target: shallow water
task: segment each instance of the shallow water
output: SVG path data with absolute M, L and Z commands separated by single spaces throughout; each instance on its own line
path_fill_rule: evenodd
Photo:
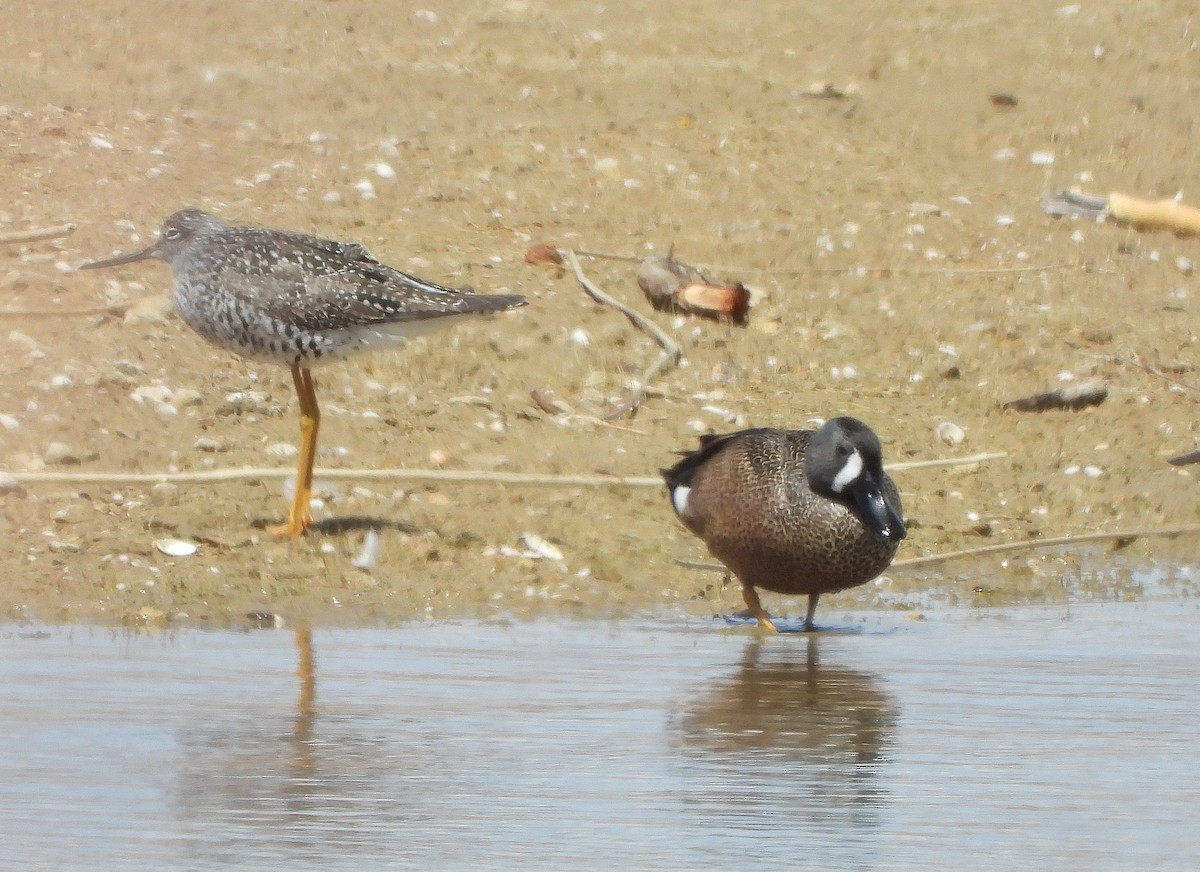
M 333 868 L 762 868 L 781 865 L 833 869 L 1193 868 L 1200 857 L 1200 766 L 1194 748 L 1199 713 L 1200 655 L 1193 637 L 1200 604 L 1173 602 L 944 613 L 920 623 L 888 615 L 824 615 L 833 631 L 769 638 L 718 623 L 679 620 L 415 625 L 391 630 L 316 631 L 310 681 L 298 674 L 298 646 L 290 631 L 131 633 L 104 629 L 7 627 L 0 631 L 0 866 L 6 869 Z

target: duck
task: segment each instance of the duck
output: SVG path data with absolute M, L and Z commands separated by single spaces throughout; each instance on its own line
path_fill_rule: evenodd
M 745 604 L 762 629 L 778 633 L 778 627 L 762 606 L 756 589 L 809 597 L 803 630 L 815 630 L 813 619 L 820 596 L 866 583 L 886 570 L 907 534 L 899 491 L 883 468 L 881 440 L 868 425 L 853 417 L 843 416 L 825 421 L 816 431 L 758 428 L 701 436 L 699 449 L 678 452 L 683 459 L 661 471 L 675 515 L 741 583 Z

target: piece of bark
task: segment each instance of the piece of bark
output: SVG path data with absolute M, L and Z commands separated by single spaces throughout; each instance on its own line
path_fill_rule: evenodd
M 637 282 L 650 303 L 657 310 L 678 312 L 729 321 L 740 326 L 747 325 L 750 301 L 749 291 L 740 282 L 722 285 L 711 280 L 696 268 L 671 257 L 651 256 L 642 261 L 637 271 Z
M 1025 412 L 1039 412 L 1054 409 L 1077 410 L 1101 404 L 1106 398 L 1108 390 L 1106 384 L 1098 379 L 1071 385 L 1052 391 L 1018 399 L 1004 403 L 1002 408 Z

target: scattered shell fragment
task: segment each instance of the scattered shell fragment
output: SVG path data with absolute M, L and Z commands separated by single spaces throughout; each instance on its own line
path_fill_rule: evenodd
M 198 437 L 193 444 L 193 448 L 197 450 L 209 453 L 213 453 L 227 451 L 229 447 L 228 443 L 223 440 L 206 437 Z
M 1196 451 L 1170 458 L 1167 462 L 1176 466 L 1181 466 L 1196 463 L 1200 463 L 1200 449 Z M 3 485 L 0 485 L 1 490 Z
M 965 430 L 960 426 L 952 422 L 944 421 L 938 424 L 935 428 L 935 434 L 939 440 L 950 446 L 956 446 L 961 445 L 965 438 Z
M 291 443 L 287 442 L 279 442 L 269 445 L 266 449 L 266 453 L 271 457 L 283 459 L 289 459 L 297 457 L 299 453 L 298 447 Z
M 750 305 L 750 292 L 741 282 L 723 285 L 716 284 L 699 270 L 670 256 L 651 256 L 642 261 L 637 271 L 637 282 L 654 309 L 695 314 L 720 320 L 727 320 L 740 326 L 747 325 Z
M 542 537 L 532 532 L 522 533 L 521 539 L 528 549 L 526 556 L 557 561 L 561 561 L 564 556 L 560 549 Z
M 165 385 L 144 385 L 137 388 L 131 392 L 131 399 L 140 404 L 150 403 L 152 405 L 164 403 L 171 399 L 173 391 Z
M 75 465 L 82 463 L 85 458 L 84 454 L 63 442 L 53 441 L 47 447 L 42 458 L 46 464 Z
M 174 557 L 185 557 L 192 556 L 197 553 L 198 547 L 195 543 L 186 540 L 174 538 L 164 538 L 153 541 L 155 548 L 162 553 Z
M 376 565 L 383 551 L 381 538 L 375 529 L 370 529 L 366 534 L 361 551 L 352 562 L 353 566 L 367 571 Z
M 172 397 L 172 401 L 173 405 L 183 408 L 201 404 L 203 400 L 203 395 L 197 390 L 190 388 L 182 388 L 175 391 Z
M 1107 397 L 1107 384 L 1098 379 L 1065 386 L 1059 389 L 1018 399 L 1004 403 L 1001 408 L 1024 412 L 1029 411 L 1038 412 L 1053 409 L 1062 409 L 1077 410 L 1102 403 Z
M 282 406 L 271 401 L 266 393 L 261 391 L 235 391 L 226 395 L 223 402 L 217 409 L 217 413 L 222 415 L 251 413 L 266 415 L 281 415 L 284 411 Z

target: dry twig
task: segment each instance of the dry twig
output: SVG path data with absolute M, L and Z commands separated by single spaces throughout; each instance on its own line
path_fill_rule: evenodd
M 638 329 L 652 337 L 662 349 L 658 358 L 642 375 L 626 400 L 604 419 L 610 420 L 635 412 L 643 400 L 650 381 L 671 366 L 677 365 L 682 356 L 682 348 L 658 326 L 635 310 L 625 305 L 603 291 L 584 274 L 573 249 L 565 249 L 565 256 L 585 292 L 598 302 L 616 309 L 626 316 Z
M 1063 262 L 1041 265 L 1028 265 L 1005 267 L 933 267 L 871 266 L 852 265 L 843 267 L 769 267 L 738 265 L 698 264 L 701 268 L 716 272 L 735 273 L 756 273 L 762 275 L 840 275 L 863 270 L 874 276 L 909 275 L 961 275 L 996 276 L 1048 272 L 1078 268 L 1080 264 Z M 640 263 L 644 258 L 640 256 L 578 250 L 576 255 L 596 259 Z
M 37 310 L 0 310 L 0 318 L 28 318 L 26 319 L 73 317 L 104 315 L 116 316 L 121 315 L 139 301 L 132 301 L 127 303 L 123 303 L 106 306 L 91 307 L 82 309 L 69 309 L 57 310 L 53 309 Z
M 1060 546 L 1066 546 L 1098 541 L 1111 541 L 1120 542 L 1152 537 L 1171 537 L 1200 533 L 1200 525 L 1185 525 L 1175 527 L 1138 529 L 1126 531 L 1072 535 L 993 544 L 985 546 L 899 560 L 893 562 L 888 569 L 910 568 L 947 562 L 955 559 L 981 556 L 999 553 L 1027 551 Z M 676 563 L 687 568 L 709 571 L 728 572 L 722 563 L 677 559 Z
M 0 244 L 16 244 L 62 238 L 74 232 L 77 227 L 74 223 L 60 225 L 13 232 L 5 234 L 0 234 Z
M 313 476 L 327 480 L 399 481 L 427 481 L 575 487 L 664 487 L 661 476 L 574 475 L 466 470 L 446 470 L 389 468 L 385 469 L 316 469 Z M 253 479 L 284 479 L 296 474 L 293 468 L 265 468 L 243 467 L 177 472 L 142 473 L 73 471 L 4 472 L 0 474 L 19 483 L 117 484 L 198 483 Z M 966 465 L 1007 456 L 1001 452 L 953 459 L 905 462 L 885 465 L 887 470 L 892 471 L 938 466 Z

